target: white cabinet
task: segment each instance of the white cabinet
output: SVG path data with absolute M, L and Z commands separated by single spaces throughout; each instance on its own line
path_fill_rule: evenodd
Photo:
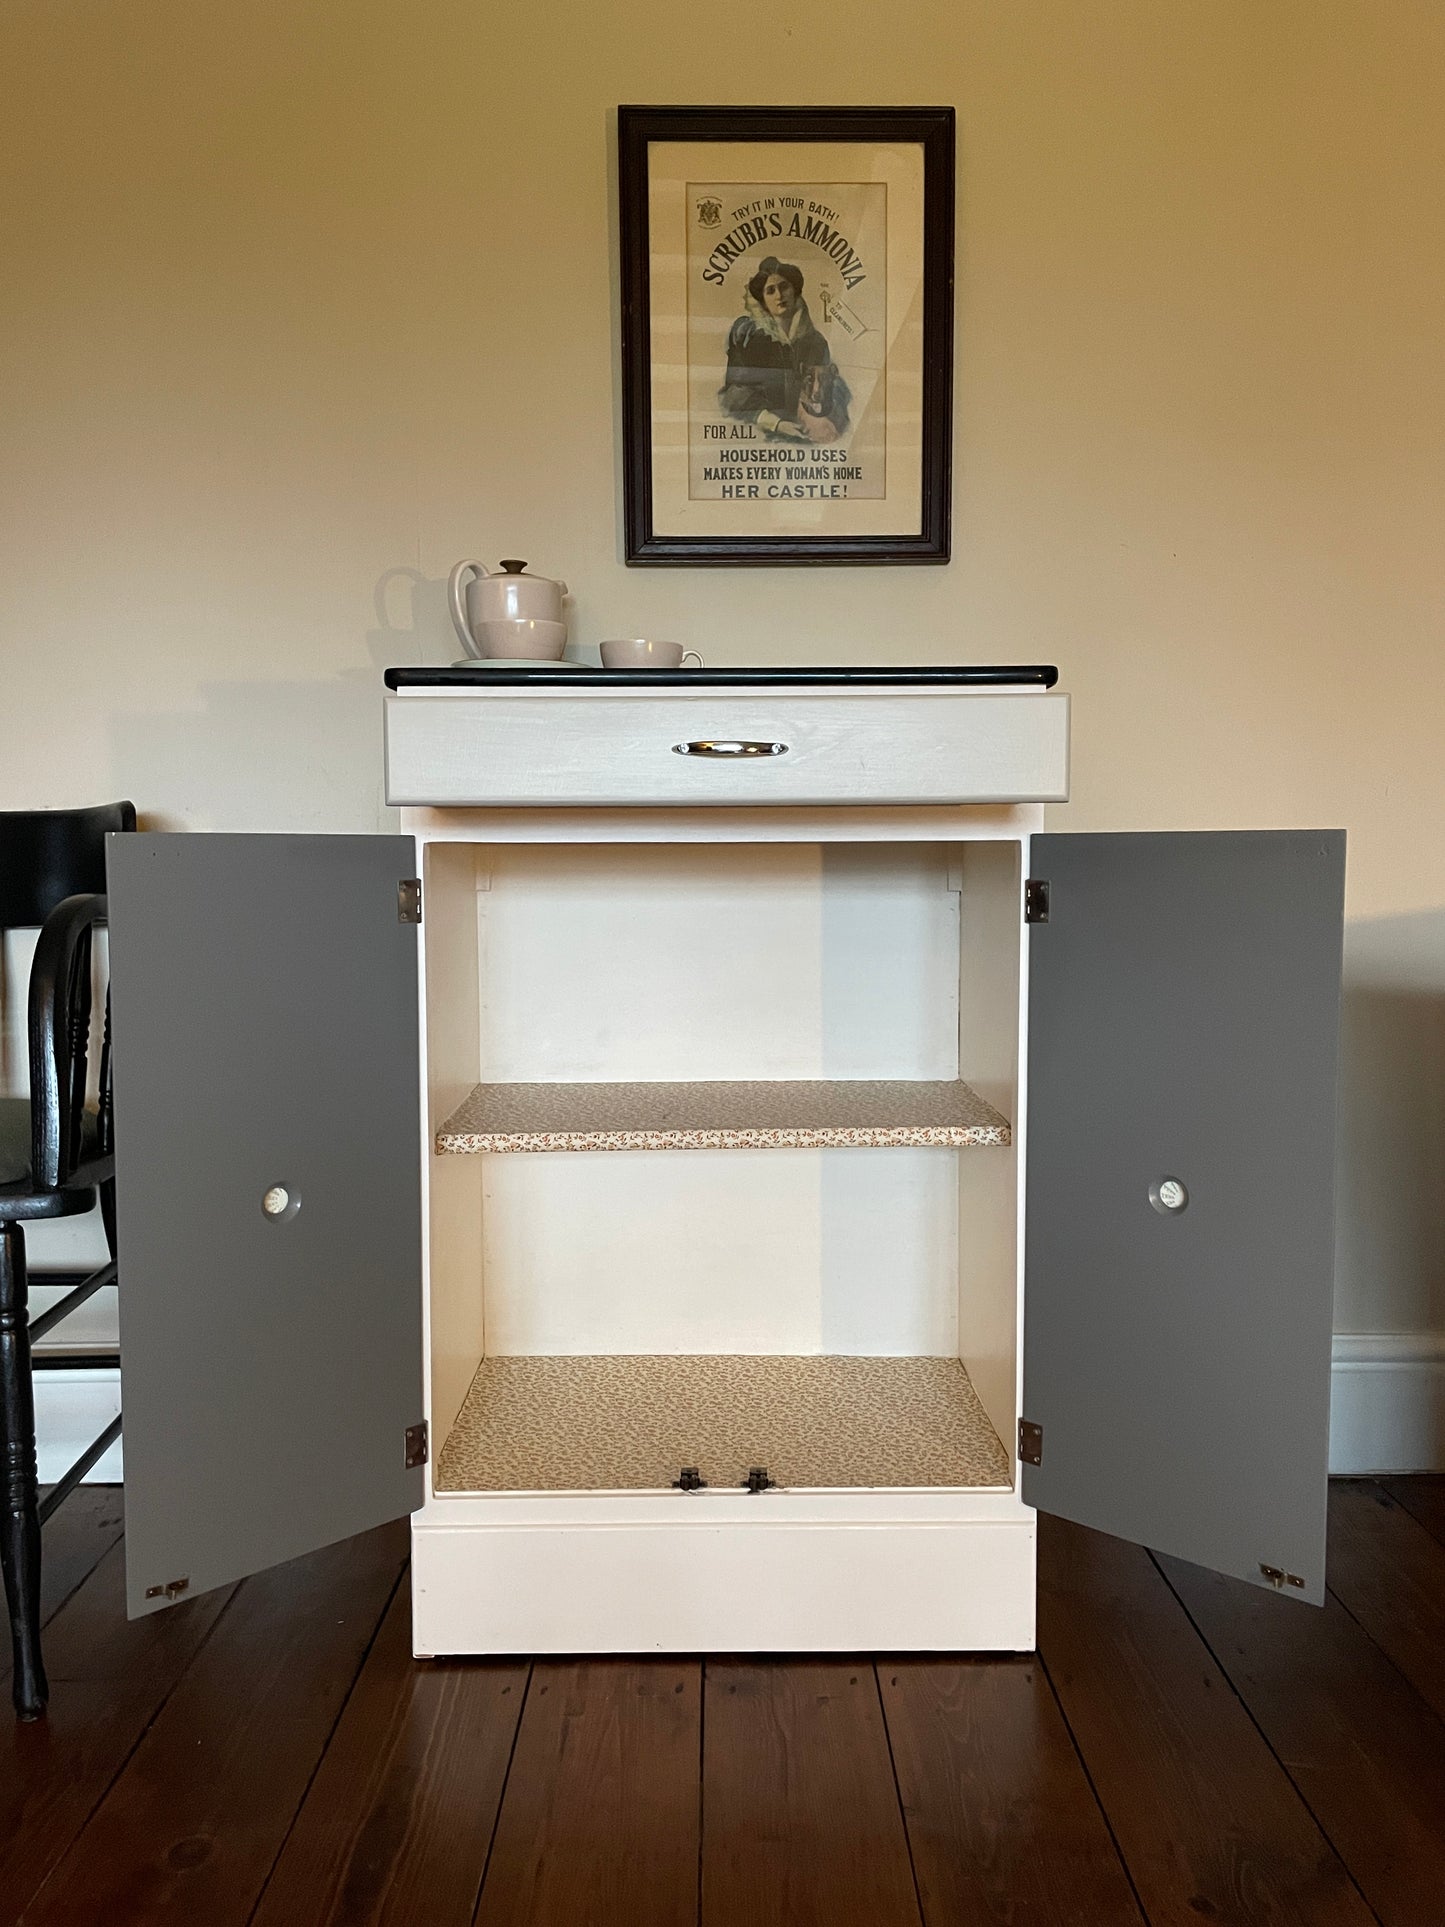
M 626 682 L 543 683 L 398 689 L 386 714 L 391 798 L 406 803 L 402 837 L 143 837 L 115 841 L 111 896 L 131 1611 L 145 1611 L 410 1509 L 417 1652 L 1028 1648 L 1033 1642 L 1035 1508 L 1050 1509 L 1313 1600 L 1322 1597 L 1342 836 L 1329 832 L 1044 836 L 1041 806 L 1066 780 L 1065 700 L 1043 689 Z

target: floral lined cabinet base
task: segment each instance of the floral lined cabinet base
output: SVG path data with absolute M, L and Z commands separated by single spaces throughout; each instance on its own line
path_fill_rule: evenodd
M 744 1486 L 752 1466 L 763 1466 L 778 1486 L 818 1489 L 1008 1486 L 1009 1458 L 958 1358 L 816 1355 L 608 1355 L 499 1356 L 483 1360 L 442 1451 L 438 1471 L 439 1491 L 650 1490 L 670 1488 L 684 1466 L 695 1467 L 710 1490 Z

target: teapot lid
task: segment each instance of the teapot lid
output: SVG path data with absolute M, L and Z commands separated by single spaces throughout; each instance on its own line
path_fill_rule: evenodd
M 505 579 L 509 578 L 515 580 L 521 578 L 529 565 L 523 560 L 509 558 L 501 561 L 499 569 L 495 575 L 488 577 L 492 580 Z M 530 582 L 538 584 L 544 591 L 556 590 L 564 599 L 570 593 L 566 583 L 560 580 L 554 581 L 544 577 L 531 576 L 526 579 Z

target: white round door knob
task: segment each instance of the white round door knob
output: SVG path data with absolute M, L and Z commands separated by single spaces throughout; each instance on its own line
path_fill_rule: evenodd
M 1164 1176 L 1151 1185 L 1149 1193 L 1150 1202 L 1157 1211 L 1164 1215 L 1176 1215 L 1187 1207 L 1189 1200 L 1188 1190 L 1182 1180 L 1172 1176 Z
M 261 1202 L 262 1213 L 273 1222 L 286 1221 L 293 1217 L 299 1209 L 300 1198 L 284 1185 L 278 1184 L 269 1187 L 263 1195 Z

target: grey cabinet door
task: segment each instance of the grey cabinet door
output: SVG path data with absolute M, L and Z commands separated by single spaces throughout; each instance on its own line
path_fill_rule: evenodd
M 398 883 L 416 870 L 413 840 L 394 836 L 146 835 L 108 838 L 128 1601 L 133 1617 L 296 1556 L 417 1508 L 424 1472 L 408 1466 L 407 1430 L 422 1421 L 419 1070 L 416 929 L 398 920 Z
M 1343 832 L 1040 835 L 1031 841 L 1030 874 L 1048 882 L 1048 918 L 1030 930 L 1024 1419 L 1040 1429 L 1037 1465 L 1023 1464 L 1022 1496 L 1036 1507 L 1316 1603 L 1323 1599 L 1333 1264 L 1333 1189 L 1344 860 Z

